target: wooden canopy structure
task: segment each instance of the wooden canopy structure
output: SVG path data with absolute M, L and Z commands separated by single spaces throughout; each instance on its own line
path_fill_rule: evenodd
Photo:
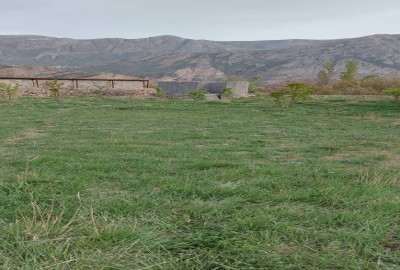
M 25 80 L 32 81 L 32 83 L 34 87 L 39 87 L 39 81 L 51 81 L 55 80 L 64 81 L 72 81 L 73 85 L 77 88 L 79 87 L 79 82 L 82 81 L 98 81 L 107 82 L 111 83 L 111 87 L 114 88 L 116 82 L 142 82 L 143 84 L 143 88 L 149 88 L 149 80 L 143 79 L 112 79 L 90 78 L 55 78 L 35 77 L 0 77 L 0 80 Z

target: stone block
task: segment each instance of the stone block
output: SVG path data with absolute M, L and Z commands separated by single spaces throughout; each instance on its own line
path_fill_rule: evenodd
M 205 100 L 210 101 L 219 101 L 220 99 L 218 94 L 205 94 Z

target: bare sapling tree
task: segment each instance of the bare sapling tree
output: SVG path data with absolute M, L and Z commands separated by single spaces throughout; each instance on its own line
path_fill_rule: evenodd
M 327 60 L 323 65 L 323 69 L 318 73 L 318 83 L 322 85 L 328 85 L 332 77 L 335 70 L 336 63 L 331 60 Z
M 12 99 L 12 97 L 16 96 L 17 93 L 19 89 L 19 84 L 15 84 L 15 85 L 4 83 L 0 83 L 0 92 L 5 94 L 10 102 Z
M 93 81 L 92 83 L 94 88 L 95 88 L 93 92 L 95 96 L 99 98 L 103 96 L 103 94 L 104 90 L 111 87 L 110 82 L 105 82 Z
M 48 91 L 52 93 L 58 103 L 61 103 L 61 91 L 64 86 L 64 83 L 57 80 L 52 80 L 50 81 L 46 81 L 43 85 L 44 88 Z
M 359 65 L 357 61 L 351 60 L 352 61 L 348 61 L 345 66 L 345 70 L 341 73 L 340 79 L 344 81 L 351 81 L 355 80 L 359 67 Z

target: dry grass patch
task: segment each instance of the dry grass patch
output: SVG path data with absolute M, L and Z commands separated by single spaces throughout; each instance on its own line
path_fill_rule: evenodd
M 26 129 L 21 132 L 17 133 L 12 136 L 5 138 L 4 141 L 5 143 L 10 144 L 16 143 L 21 141 L 37 139 L 38 138 L 45 137 L 46 135 L 47 134 L 43 132 L 33 128 L 28 128 L 30 129 Z
M 381 162 L 381 165 L 386 168 L 395 168 L 400 167 L 400 154 L 396 154 L 398 155 L 393 155 L 387 160 Z

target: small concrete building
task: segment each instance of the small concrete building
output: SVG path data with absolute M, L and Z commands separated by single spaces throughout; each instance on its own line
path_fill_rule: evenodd
M 195 90 L 205 90 L 212 94 L 221 94 L 221 91 L 226 88 L 231 88 L 233 93 L 233 97 L 244 97 L 248 96 L 248 92 L 249 82 L 245 81 L 231 82 L 205 82 L 205 83 L 193 81 L 191 82 L 174 82 L 158 82 L 158 87 L 162 88 L 167 96 L 176 97 L 180 97 L 184 96 L 188 93 Z

